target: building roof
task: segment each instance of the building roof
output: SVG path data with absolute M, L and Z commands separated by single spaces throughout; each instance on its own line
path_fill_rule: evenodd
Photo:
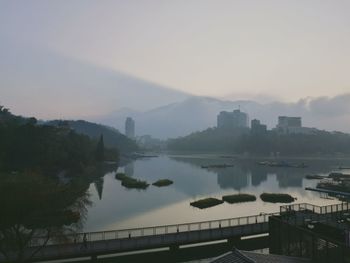
M 233 251 L 223 255 L 220 257 L 211 262 L 212 263 L 307 263 L 312 262 L 308 259 L 295 257 L 284 256 L 284 255 L 266 254 L 244 251 L 240 251 L 236 249 L 233 250 Z

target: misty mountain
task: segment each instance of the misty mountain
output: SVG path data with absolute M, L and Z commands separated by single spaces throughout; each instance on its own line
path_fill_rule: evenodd
M 240 108 L 244 112 L 248 113 L 250 120 L 256 118 L 260 120 L 270 128 L 276 127 L 278 116 L 282 115 L 293 116 L 301 116 L 303 119 L 303 126 L 308 127 L 314 127 L 331 131 L 336 130 L 346 132 L 350 132 L 350 99 L 350 94 L 345 94 L 330 98 L 324 97 L 302 99 L 294 103 L 273 102 L 264 104 L 253 101 L 245 100 L 230 101 L 204 97 L 191 97 L 181 101 L 143 112 L 125 108 L 97 118 L 95 120 L 115 127 L 121 131 L 124 131 L 124 123 L 127 116 L 134 117 L 136 124 L 136 135 L 142 135 L 149 134 L 157 138 L 173 138 L 187 135 L 193 132 L 208 129 L 206 128 L 216 126 L 216 118 L 218 113 L 223 110 L 230 111 Z

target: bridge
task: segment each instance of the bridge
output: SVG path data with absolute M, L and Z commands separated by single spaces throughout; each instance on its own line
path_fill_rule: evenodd
M 72 235 L 58 236 L 51 238 L 45 247 L 32 257 L 32 261 L 61 259 L 81 257 L 90 257 L 93 259 L 100 255 L 113 254 L 117 253 L 151 249 L 164 248 L 177 249 L 183 245 L 222 240 L 234 241 L 240 239 L 241 237 L 268 233 L 268 218 L 272 215 L 279 215 L 279 213 L 273 213 L 267 214 L 263 213 L 258 215 L 199 222 L 150 227 L 108 231 L 81 233 Z M 27 256 L 31 254 L 42 244 L 44 238 L 39 237 L 32 240 L 30 246 L 26 251 Z
M 240 240 L 241 237 L 264 234 L 269 232 L 269 216 L 284 215 L 292 211 L 297 214 L 296 221 L 304 222 L 306 217 L 313 219 L 316 215 L 318 220 L 330 217 L 341 212 L 350 211 L 349 203 L 342 203 L 334 205 L 324 206 L 317 206 L 305 203 L 280 206 L 280 212 L 267 214 L 263 213 L 257 215 L 199 222 L 150 227 L 108 231 L 81 233 L 69 235 L 51 237 L 46 246 L 32 257 L 32 261 L 62 259 L 82 257 L 90 257 L 94 260 L 98 255 L 103 255 L 142 250 L 164 248 L 169 248 L 175 250 L 184 245 L 194 244 L 213 241 L 226 240 L 233 242 Z M 31 240 L 31 244 L 25 252 L 26 255 L 31 255 L 44 241 L 44 237 L 38 237 Z M 0 257 L 0 262 L 4 259 Z

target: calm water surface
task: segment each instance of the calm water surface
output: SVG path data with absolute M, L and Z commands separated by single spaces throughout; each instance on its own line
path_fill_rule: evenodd
M 234 217 L 279 211 L 280 204 L 263 203 L 258 196 L 264 192 L 289 193 L 298 199 L 294 203 L 306 202 L 321 205 L 336 203 L 339 201 L 323 198 L 317 193 L 303 190 L 307 187 L 315 187 L 318 180 L 308 180 L 303 177 L 307 174 L 315 174 L 328 175 L 329 172 L 336 171 L 339 165 L 350 166 L 350 160 L 320 160 L 310 159 L 289 161 L 297 163 L 304 162 L 310 166 L 306 168 L 285 168 L 258 166 L 255 160 L 238 160 L 211 155 L 163 155 L 155 158 L 136 160 L 123 167 L 118 168 L 118 172 L 124 172 L 130 176 L 152 183 L 159 179 L 170 179 L 174 181 L 173 185 L 161 188 L 150 185 L 147 190 L 126 189 L 114 177 L 116 171 L 107 174 L 97 181 L 91 184 L 89 190 L 93 204 L 89 209 L 84 231 L 93 231 L 108 230 L 201 221 Z M 226 203 L 210 208 L 201 210 L 190 206 L 190 202 L 201 198 L 210 197 L 220 198 L 225 194 L 249 193 L 257 195 L 257 201 L 238 204 L 230 204 Z M 217 164 L 234 164 L 234 167 L 222 169 L 203 169 L 200 165 Z M 350 170 L 345 170 L 341 172 L 350 172 Z

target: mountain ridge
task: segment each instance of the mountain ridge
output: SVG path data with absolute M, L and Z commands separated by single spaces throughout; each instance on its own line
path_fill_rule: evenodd
M 193 96 L 177 102 L 161 106 L 147 111 L 139 112 L 133 111 L 115 112 L 108 115 L 98 117 L 93 121 L 98 121 L 105 124 L 111 125 L 120 130 L 124 130 L 124 126 L 125 118 L 129 116 L 135 119 L 136 125 L 136 135 L 143 135 L 148 134 L 154 137 L 163 139 L 174 138 L 187 135 L 194 132 L 204 130 L 210 127 L 216 126 L 216 120 L 217 114 L 221 111 L 231 111 L 239 108 L 244 112 L 248 113 L 250 120 L 257 118 L 270 129 L 276 126 L 278 120 L 278 116 L 284 115 L 289 116 L 302 116 L 304 127 L 316 127 L 320 129 L 331 130 L 337 130 L 345 132 L 350 132 L 350 128 L 346 124 L 350 119 L 350 94 L 344 94 L 330 98 L 311 98 L 301 99 L 297 102 L 289 103 L 280 102 L 276 101 L 263 104 L 252 100 L 223 100 L 209 97 Z M 329 115 L 327 115 L 321 113 L 329 108 Z

